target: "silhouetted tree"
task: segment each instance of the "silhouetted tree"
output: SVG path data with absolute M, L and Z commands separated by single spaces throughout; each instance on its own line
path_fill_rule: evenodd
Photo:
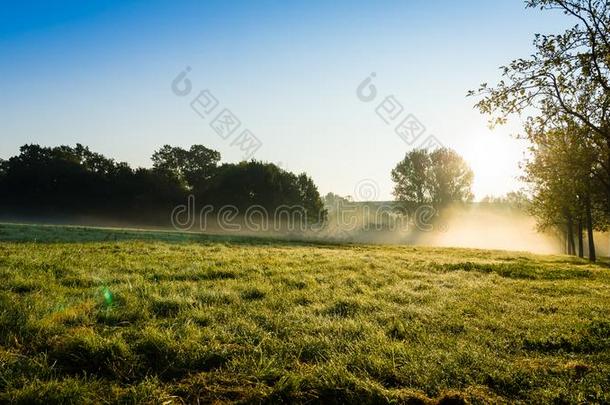
M 217 208 L 226 205 L 233 205 L 242 213 L 250 207 L 255 206 L 263 207 L 272 216 L 275 210 L 281 206 L 291 207 L 301 213 L 307 222 L 314 223 L 325 219 L 325 210 L 317 188 L 311 179 L 305 174 L 298 175 L 285 171 L 273 164 L 256 161 L 243 162 L 236 164 L 225 164 L 220 166 L 205 192 L 201 194 L 201 199 Z
M 439 209 L 452 202 L 462 202 L 471 201 L 473 197 L 471 189 L 474 174 L 467 164 L 455 151 L 445 148 L 441 148 L 430 152 L 424 149 L 416 149 L 407 153 L 405 157 L 392 171 L 392 179 L 395 183 L 394 194 L 397 200 L 403 202 L 406 206 L 414 207 L 418 205 L 427 204 Z
M 495 204 L 505 206 L 522 210 L 528 208 L 531 202 L 531 200 L 525 192 L 521 191 L 512 191 L 498 197 L 489 195 L 482 198 L 481 203 Z
M 38 145 L 25 145 L 20 148 L 20 154 L 5 161 L 0 161 L 0 203 L 2 215 L 20 215 L 35 218 L 73 218 L 81 216 L 90 216 L 147 223 L 167 224 L 174 207 L 184 204 L 190 193 L 199 197 L 198 201 L 212 203 L 218 208 L 224 205 L 234 205 L 243 212 L 253 205 L 259 205 L 269 210 L 285 205 L 300 211 L 308 221 L 315 222 L 325 219 L 325 211 L 316 186 L 306 174 L 296 175 L 280 169 L 276 165 L 259 162 L 243 162 L 236 164 L 225 164 L 218 168 L 220 153 L 200 145 L 194 145 L 188 150 L 167 145 L 154 153 L 152 169 L 141 168 L 133 169 L 126 163 L 119 163 L 78 144 L 73 148 L 68 146 L 42 147 Z
M 202 145 L 192 145 L 189 150 L 178 147 L 173 147 L 169 145 L 165 145 L 152 155 L 153 167 L 158 170 L 167 172 L 174 176 L 187 188 L 203 191 L 214 173 L 220 160 L 221 156 L 219 152 L 207 148 Z
M 527 7 L 561 11 L 578 23 L 561 34 L 553 35 L 536 34 L 534 42 L 535 51 L 530 57 L 517 59 L 502 68 L 502 79 L 496 86 L 490 87 L 485 83 L 476 91 L 469 91 L 470 96 L 477 94 L 485 96 L 476 104 L 480 111 L 492 115 L 493 123 L 504 123 L 510 114 L 533 113 L 527 120 L 526 135 L 543 133 L 550 128 L 561 128 L 565 120 L 570 120 L 587 130 L 579 132 L 583 142 L 594 150 L 599 168 L 594 174 L 606 192 L 604 211 L 610 216 L 610 127 L 610 41 L 610 3 L 606 0 L 527 0 Z
M 565 231 L 568 254 L 576 254 L 574 236 L 575 232 L 579 243 L 579 254 L 583 255 L 582 229 L 586 227 L 589 251 L 588 257 L 594 262 L 596 257 L 593 231 L 604 229 L 607 225 L 603 209 L 605 193 L 593 173 L 599 169 L 596 157 L 597 151 L 588 144 L 581 132 L 589 130 L 568 119 L 564 128 L 557 128 L 540 133 L 529 135 L 536 143 L 530 149 L 531 158 L 525 161 L 525 174 L 524 178 L 532 187 L 534 195 L 530 211 L 537 217 L 540 228 L 555 227 Z
M 526 120 L 525 135 L 537 153 L 529 168 L 529 180 L 537 186 L 533 205 L 542 226 L 561 221 L 566 228 L 568 252 L 574 254 L 573 228 L 578 229 L 578 241 L 582 240 L 583 222 L 588 231 L 590 259 L 595 260 L 593 230 L 608 222 L 610 214 L 610 57 L 610 3 L 606 0 L 527 0 L 527 7 L 545 10 L 559 10 L 578 23 L 557 36 L 536 34 L 534 41 L 535 52 L 527 58 L 516 59 L 502 69 L 502 79 L 497 85 L 490 87 L 485 83 L 477 90 L 468 93 L 483 95 L 477 106 L 481 112 L 492 115 L 492 123 L 504 123 L 510 114 L 530 113 Z M 546 165 L 548 161 L 560 161 L 560 166 Z M 544 151 L 550 145 L 555 152 Z M 603 220 L 598 219 L 598 212 L 603 213 Z M 561 152 L 568 144 L 569 151 Z M 562 154 L 572 155 L 568 160 Z M 574 169 L 565 171 L 565 166 Z M 579 252 L 583 249 L 580 242 Z

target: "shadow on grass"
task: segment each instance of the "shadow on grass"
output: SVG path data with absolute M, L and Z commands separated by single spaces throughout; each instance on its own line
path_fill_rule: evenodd
M 491 263 L 477 263 L 471 262 L 449 263 L 433 263 L 433 266 L 436 270 L 445 272 L 456 271 L 477 272 L 486 274 L 495 273 L 504 278 L 534 280 L 562 280 L 578 278 L 588 278 L 592 277 L 592 273 L 586 269 L 564 267 L 544 266 L 523 261 L 525 262 Z
M 204 244 L 223 243 L 250 245 L 284 245 L 288 246 L 303 245 L 311 246 L 344 247 L 349 244 L 340 241 L 316 239 L 310 237 L 295 235 L 263 235 L 259 236 L 249 235 L 214 234 L 169 230 L 158 230 L 96 227 L 65 225 L 26 224 L 0 223 L 0 242 L 32 243 L 75 243 L 129 241 L 156 241 L 170 243 L 200 243 Z

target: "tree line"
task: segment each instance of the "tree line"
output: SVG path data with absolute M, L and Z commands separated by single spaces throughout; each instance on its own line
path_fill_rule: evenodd
M 533 43 L 535 51 L 530 57 L 516 59 L 501 68 L 502 78 L 494 87 L 483 83 L 478 90 L 468 92 L 482 97 L 475 106 L 483 113 L 491 115 L 491 124 L 504 124 L 511 115 L 526 117 L 522 136 L 531 144 L 529 156 L 523 164 L 525 175 L 532 197 L 530 210 L 537 217 L 540 227 L 558 229 L 564 235 L 567 253 L 585 256 L 585 243 L 583 233 L 587 235 L 587 255 L 592 262 L 596 260 L 594 231 L 607 231 L 610 214 L 610 2 L 606 0 L 527 0 L 527 8 L 562 12 L 573 26 L 558 34 L 536 34 Z
M 193 145 L 188 149 L 166 145 L 152 154 L 153 168 L 131 168 L 127 163 L 119 162 L 92 151 L 84 145 L 48 147 L 30 144 L 21 147 L 19 154 L 6 160 L 0 160 L 0 206 L 3 216 L 38 219 L 49 218 L 72 220 L 79 217 L 133 222 L 139 224 L 168 225 L 172 210 L 193 195 L 198 203 L 218 207 L 231 205 L 242 212 L 252 205 L 271 211 L 285 204 L 303 212 L 299 218 L 316 221 L 324 218 L 325 210 L 317 188 L 312 179 L 304 173 L 296 174 L 284 170 L 273 164 L 256 161 L 220 164 L 221 154 L 202 145 Z

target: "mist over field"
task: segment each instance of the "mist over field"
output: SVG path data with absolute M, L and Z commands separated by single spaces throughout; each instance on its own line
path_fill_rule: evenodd
M 536 227 L 536 222 L 534 218 L 521 210 L 481 203 L 458 207 L 450 207 L 443 215 L 446 231 L 424 233 L 418 241 L 424 245 L 450 247 L 450 246 L 470 248 L 511 250 L 545 254 L 557 254 L 563 251 L 562 241 L 555 235 L 538 231 Z
M 454 205 L 446 208 L 438 215 L 428 218 L 424 224 L 411 221 L 403 222 L 396 226 L 375 226 L 382 222 L 378 219 L 382 216 L 374 214 L 379 204 L 371 203 L 372 207 L 363 213 L 361 208 L 357 214 L 359 226 L 351 227 L 337 225 L 336 218 L 338 214 L 330 215 L 330 229 L 325 236 L 331 239 L 341 238 L 361 243 L 402 244 L 426 246 L 511 250 L 545 254 L 555 254 L 564 252 L 564 242 L 558 234 L 537 229 L 536 220 L 524 210 L 499 204 L 485 203 L 475 203 Z M 607 252 L 606 246 L 603 242 L 607 240 L 604 234 L 597 234 L 596 238 L 601 252 Z M 386 203 L 386 207 L 394 208 L 394 203 Z M 368 222 L 368 227 L 363 224 Z M 348 230 L 345 228 L 357 228 Z
M 395 203 L 353 203 L 356 208 L 348 213 L 345 220 L 338 221 L 332 207 L 328 223 L 322 226 L 302 227 L 289 221 L 273 221 L 272 213 L 265 217 L 254 217 L 247 220 L 242 216 L 237 216 L 230 221 L 220 221 L 216 215 L 211 215 L 203 223 L 195 210 L 195 220 L 191 223 L 180 226 L 152 224 L 147 226 L 137 222 L 91 216 L 68 217 L 64 218 L 50 217 L 46 218 L 32 217 L 2 217 L 2 221 L 16 223 L 40 223 L 54 225 L 68 225 L 89 226 L 122 229 L 160 230 L 174 232 L 187 232 L 197 234 L 236 236 L 253 236 L 286 239 L 344 243 L 400 244 L 412 246 L 451 247 L 520 251 L 542 254 L 562 254 L 565 250 L 565 241 L 557 232 L 538 230 L 535 219 L 524 210 L 500 204 L 486 203 L 475 203 L 454 205 L 444 209 L 441 214 L 426 219 L 425 223 L 420 223 L 408 216 L 403 220 L 396 219 L 393 226 L 388 226 L 381 212 L 386 213 L 395 210 Z M 596 246 L 601 255 L 605 256 L 609 254 L 607 233 L 596 232 L 595 236 Z M 158 212 L 159 223 L 171 223 L 170 213 Z M 363 209 L 367 204 L 371 204 L 369 209 Z

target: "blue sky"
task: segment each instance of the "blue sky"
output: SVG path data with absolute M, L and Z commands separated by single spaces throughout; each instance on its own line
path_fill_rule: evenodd
M 239 161 L 244 153 L 210 128 L 210 118 L 203 119 L 190 108 L 189 102 L 200 90 L 209 89 L 223 108 L 229 108 L 263 143 L 254 158 L 279 163 L 287 170 L 310 173 L 323 193 L 331 191 L 352 196 L 355 186 L 365 178 L 378 185 L 378 199 L 391 199 L 390 170 L 414 146 L 405 144 L 375 113 L 375 107 L 384 96 L 392 95 L 425 125 L 427 132 L 463 155 L 475 170 L 474 190 L 477 197 L 507 192 L 520 186 L 515 177 L 524 146 L 508 136 L 519 130 L 519 121 L 493 131 L 486 129 L 487 118 L 472 109 L 474 100 L 465 98 L 466 91 L 484 81 L 493 83 L 498 77 L 500 65 L 531 52 L 532 34 L 558 32 L 573 22 L 562 15 L 526 9 L 520 0 L 474 1 L 264 1 L 256 2 L 218 1 L 89 1 L 17 2 L 3 5 L 0 15 L 0 158 L 9 158 L 25 143 L 48 145 L 83 143 L 106 155 L 136 166 L 150 166 L 150 154 L 163 144 L 187 146 L 198 142 L 221 152 L 224 161 Z M 373 71 L 380 98 L 366 104 L 356 97 L 356 87 Z M 180 98 L 171 91 L 171 81 L 188 65 L 194 93 Z

